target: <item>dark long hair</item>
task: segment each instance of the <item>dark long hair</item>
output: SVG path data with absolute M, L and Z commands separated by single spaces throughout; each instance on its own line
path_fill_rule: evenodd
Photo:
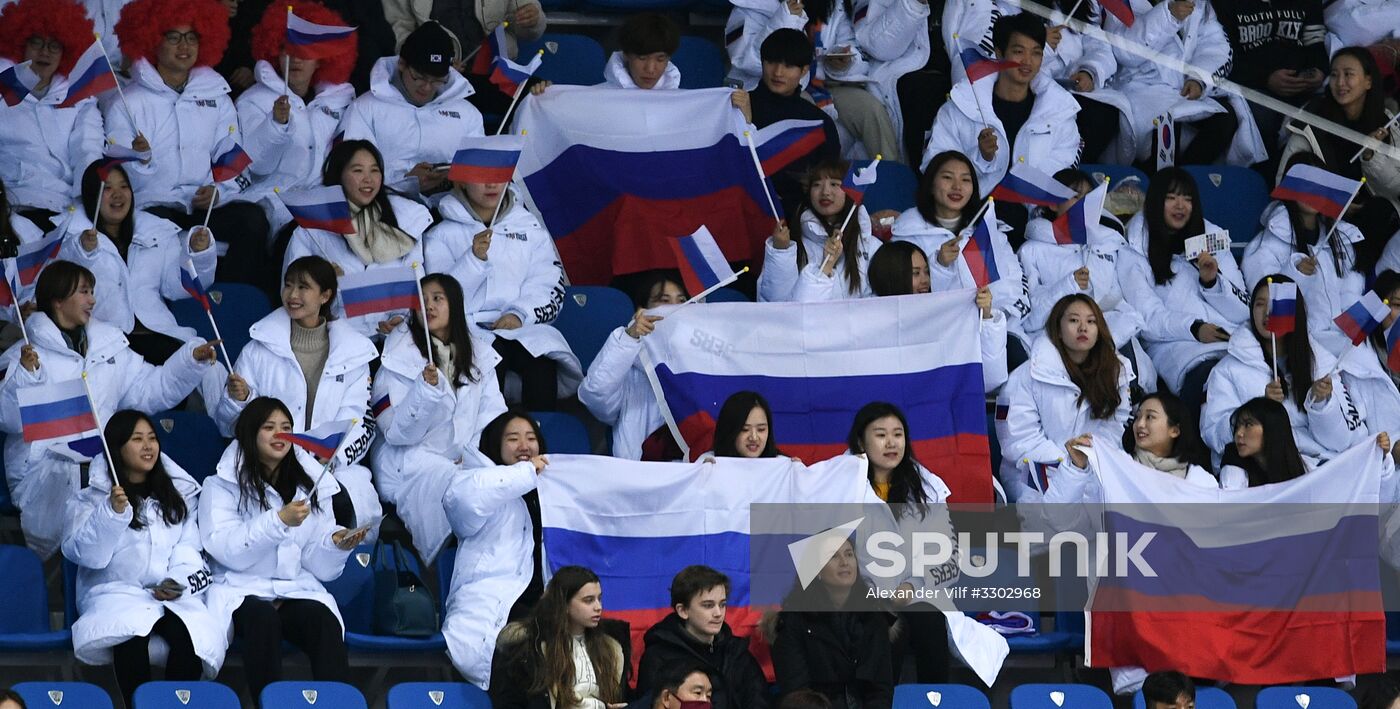
M 81 197 L 84 210 L 97 231 L 101 232 L 100 223 L 100 205 L 96 202 L 104 180 L 98 175 L 98 168 L 106 161 L 98 160 L 90 164 L 85 170 L 81 179 Z M 117 237 L 113 241 L 124 259 L 134 235 L 134 224 L 136 211 L 134 187 L 132 190 L 132 196 L 127 215 L 117 227 Z M 108 171 L 113 172 L 120 172 L 130 185 L 129 174 L 119 165 L 113 165 Z
M 1201 439 L 1196 415 L 1179 397 L 1164 389 L 1160 389 L 1156 392 L 1146 396 L 1138 403 L 1138 412 L 1134 415 L 1140 415 L 1141 407 L 1149 401 L 1156 400 L 1162 408 L 1168 424 L 1179 429 L 1180 434 L 1173 442 L 1173 446 L 1167 457 L 1201 467 L 1208 472 L 1212 470 L 1210 452 Z M 1137 443 L 1130 424 L 1125 430 L 1123 441 L 1124 450 L 1131 454 L 1136 453 Z
M 904 429 L 906 444 L 904 456 L 891 471 L 889 479 L 889 488 L 886 502 L 891 505 L 900 504 L 912 505 L 920 519 L 925 515 L 930 501 L 924 489 L 920 467 L 914 453 L 908 421 L 901 409 L 889 402 L 871 402 L 862 407 L 856 414 L 847 437 L 848 450 L 854 454 L 865 453 L 863 437 L 866 430 L 876 420 L 892 416 L 896 418 Z M 869 469 L 868 475 L 873 484 L 873 469 Z
M 239 511 L 264 511 L 273 508 L 266 496 L 266 489 L 269 482 L 262 472 L 258 453 L 257 440 L 260 429 L 274 412 L 280 412 L 290 420 L 294 420 L 288 407 L 279 399 L 264 396 L 255 398 L 247 404 L 235 423 L 234 437 L 239 447 L 237 478 L 240 491 Z M 314 481 L 301 465 L 293 446 L 271 474 L 271 480 L 282 480 L 288 475 L 296 488 L 307 490 L 309 494 L 311 511 L 318 512 L 317 493 L 313 488 Z
M 477 381 L 480 375 L 476 367 L 462 289 L 454 277 L 441 273 L 434 273 L 424 277 L 420 283 L 424 287 L 435 284 L 442 288 L 447 298 L 449 309 L 449 343 L 454 350 L 456 376 L 452 386 L 459 387 Z M 440 367 L 442 363 L 436 361 L 435 353 L 429 347 L 423 324 L 426 320 L 426 313 L 421 317 L 410 317 L 409 332 L 421 356 Z
M 1296 301 L 1294 332 L 1277 337 L 1279 350 L 1283 352 L 1287 361 L 1286 371 L 1289 376 L 1281 382 L 1286 396 L 1292 398 L 1299 409 L 1304 409 L 1309 390 L 1313 383 L 1313 355 L 1308 330 L 1307 308 L 1303 294 L 1299 289 Z M 1259 280 L 1251 292 L 1249 327 L 1254 336 L 1260 344 L 1265 363 L 1273 367 L 1274 357 L 1263 345 L 1272 337 L 1267 331 L 1261 332 L 1256 329 L 1253 314 L 1253 304 L 1262 290 L 1266 295 L 1269 281 L 1276 283 L 1294 283 L 1293 279 L 1280 274 L 1271 274 Z
M 1258 422 L 1263 428 L 1262 454 L 1265 460 L 1262 466 L 1253 457 L 1247 458 L 1240 456 L 1233 441 L 1227 446 L 1222 456 L 1222 466 L 1233 465 L 1241 468 L 1247 473 L 1250 487 L 1292 480 L 1302 476 L 1307 470 L 1293 435 L 1291 419 L 1283 405 L 1265 397 L 1257 397 L 1244 403 L 1231 414 L 1230 423 L 1232 432 L 1244 422 L 1251 420 Z
M 1172 166 L 1158 171 L 1148 187 L 1142 212 L 1147 226 L 1147 254 L 1155 282 L 1159 285 L 1166 285 L 1172 278 L 1172 256 L 1183 253 L 1185 239 L 1205 233 L 1205 224 L 1198 185 L 1192 176 L 1182 168 Z M 1165 222 L 1164 211 L 1166 199 L 1171 194 L 1187 195 L 1192 201 L 1192 212 L 1183 228 L 1178 231 L 1172 231 Z
M 96 281 L 94 274 L 86 268 L 73 262 L 60 259 L 52 262 L 43 268 L 36 282 L 34 300 L 37 309 L 51 319 L 57 327 L 58 323 L 54 313 L 54 303 L 68 298 L 75 294 L 84 281 L 95 289 Z
M 1302 235 L 1304 227 L 1302 221 L 1303 216 L 1298 201 L 1286 200 L 1281 202 L 1288 214 L 1292 233 L 1292 248 L 1295 253 L 1311 255 L 1309 247 L 1321 246 L 1315 243 L 1331 230 L 1333 220 L 1324 214 L 1316 213 L 1317 226 L 1311 243 L 1304 241 Z M 1356 250 L 1356 259 L 1343 245 L 1343 238 L 1339 235 L 1335 235 L 1326 246 L 1332 255 L 1336 275 L 1343 276 L 1350 264 L 1350 270 L 1364 274 L 1369 270 L 1362 267 L 1361 248 Z M 1299 164 L 1325 169 L 1322 160 L 1311 152 L 1297 152 L 1292 155 L 1286 163 L 1285 170 Z
M 140 529 L 146 526 L 141 514 L 142 502 L 148 498 L 156 501 L 161 518 L 168 526 L 180 525 L 187 517 L 188 511 L 184 498 L 176 489 L 161 460 L 159 439 L 157 439 L 157 456 L 155 465 L 147 475 L 145 482 L 138 485 L 130 482 L 121 450 L 131 437 L 138 423 L 143 421 L 155 432 L 155 426 L 151 419 L 139 411 L 124 409 L 113 414 L 106 424 L 103 435 L 109 450 L 113 451 L 112 465 L 118 480 L 126 493 L 134 514 L 129 526 L 133 529 Z
M 1342 57 L 1350 57 L 1359 63 L 1364 74 L 1371 80 L 1372 86 L 1365 96 L 1360 116 L 1354 123 L 1348 119 L 1343 108 L 1336 100 L 1329 89 L 1325 90 L 1311 102 L 1310 110 L 1319 116 L 1369 135 L 1387 122 L 1385 107 L 1386 99 L 1384 81 L 1374 57 L 1366 47 L 1350 46 L 1336 50 L 1329 63 L 1329 67 Z M 1314 131 L 1315 135 L 1324 153 L 1323 158 L 1334 172 L 1350 171 L 1352 176 L 1360 176 L 1360 165 L 1349 160 L 1356 147 L 1355 144 L 1324 131 Z
M 747 417 L 754 408 L 759 408 L 763 411 L 769 426 L 767 442 L 759 458 L 771 458 L 781 455 L 776 440 L 771 407 L 761 394 L 751 391 L 741 391 L 729 396 L 721 407 L 716 421 L 714 437 L 714 456 L 719 457 L 741 457 L 735 442 L 746 421 Z
M 600 583 L 599 577 L 590 569 L 580 566 L 566 566 L 557 570 L 545 588 L 543 594 L 526 621 L 527 637 L 515 650 L 525 655 L 525 666 L 530 668 L 528 694 L 549 696 L 551 705 L 560 709 L 574 706 L 575 671 L 568 617 L 569 606 L 574 596 L 588 583 Z M 621 670 L 610 644 L 610 638 L 600 626 L 584 630 L 584 644 L 599 684 L 599 698 L 606 703 L 620 702 L 624 696 L 619 680 Z
M 674 270 L 658 269 L 649 272 L 641 279 L 632 295 L 634 307 L 639 308 L 645 308 L 654 290 L 660 285 L 664 290 L 664 285 L 668 283 L 674 284 L 685 295 L 685 299 L 689 300 L 691 296 L 678 272 Z
M 379 209 L 379 221 L 394 228 L 398 226 L 389 198 L 391 191 L 383 155 L 371 141 L 360 139 L 344 141 L 334 146 L 326 157 L 322 172 L 322 186 L 342 186 L 342 174 L 357 152 L 362 150 L 370 153 L 379 168 L 383 179 L 380 190 L 376 195 L 373 202 Z
M 966 155 L 959 151 L 951 150 L 938 153 L 930 161 L 922 176 L 915 198 L 916 209 L 925 221 L 931 224 L 937 224 L 937 210 L 933 195 L 933 186 L 939 170 L 948 162 L 957 161 L 964 163 L 968 168 L 972 181 L 972 191 L 967 202 L 962 209 L 957 228 L 953 231 L 956 235 L 969 226 L 980 208 L 982 199 L 977 171 Z
M 803 195 L 799 215 L 806 211 L 810 211 L 822 227 L 824 236 L 828 236 L 845 222 L 849 213 L 859 209 L 859 205 L 843 192 L 844 208 L 830 218 L 819 215 L 811 202 L 810 190 L 815 183 L 823 179 L 843 180 L 849 169 L 849 162 L 842 160 L 827 160 L 815 164 L 809 168 L 802 180 Z M 861 278 L 858 260 L 862 234 L 858 214 L 851 216 L 842 235 L 843 260 L 849 293 L 859 293 Z M 796 254 L 799 271 L 806 267 L 808 261 L 803 235 L 799 233 L 797 240 L 799 247 Z
M 816 22 L 829 22 L 835 6 L 835 0 L 815 0 L 804 3 L 807 16 L 809 20 L 807 28 L 809 35 L 812 24 Z M 848 21 L 854 23 L 853 4 L 851 0 L 840 0 Z
M 904 241 L 889 241 L 882 245 L 871 258 L 868 268 L 867 276 L 872 290 L 876 296 L 904 295 L 913 294 L 913 268 L 912 259 L 916 253 L 923 257 L 927 266 L 928 258 L 921 248 L 912 242 Z
M 1081 293 L 1065 296 L 1054 305 L 1046 321 L 1045 330 L 1047 336 L 1058 352 L 1071 380 L 1081 390 L 1077 404 L 1088 404 L 1092 417 L 1098 419 L 1108 419 L 1113 417 L 1122 400 L 1119 384 L 1122 367 L 1106 319 L 1097 303 L 1089 296 Z M 1090 308 L 1096 320 L 1097 336 L 1095 344 L 1083 363 L 1075 364 L 1068 355 L 1066 345 L 1063 341 L 1060 324 L 1070 306 L 1076 302 L 1085 304 Z
M 328 322 L 334 318 L 333 311 L 333 305 L 338 293 L 338 278 L 334 266 L 323 257 L 315 255 L 309 255 L 298 258 L 289 264 L 283 277 L 283 284 L 291 283 L 301 276 L 305 276 L 319 288 L 323 291 L 329 291 L 331 297 L 321 307 L 319 312 L 322 318 Z
M 544 456 L 547 452 L 546 439 L 536 420 L 525 409 L 518 407 L 512 407 L 495 418 L 483 429 L 478 447 L 480 452 L 497 465 L 507 465 L 501 455 L 501 448 L 506 428 L 508 424 L 517 419 L 523 419 L 529 423 L 536 437 L 540 454 Z

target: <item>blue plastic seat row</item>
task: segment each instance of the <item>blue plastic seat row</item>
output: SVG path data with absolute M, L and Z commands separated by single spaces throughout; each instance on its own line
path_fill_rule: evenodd
M 238 695 L 226 685 L 210 681 L 190 682 L 154 681 L 141 685 L 134 694 L 134 709 L 241 709 Z M 362 693 L 353 686 L 335 682 L 283 681 L 269 684 L 261 694 L 261 706 L 295 709 L 302 707 L 335 707 L 339 709 L 367 709 L 368 704 Z M 491 703 L 486 693 L 473 685 L 462 683 L 413 682 L 397 684 L 388 691 L 387 709 L 490 709 Z M 13 687 L 30 708 L 67 706 L 88 709 L 112 709 L 113 703 L 102 687 L 82 682 L 24 682 Z

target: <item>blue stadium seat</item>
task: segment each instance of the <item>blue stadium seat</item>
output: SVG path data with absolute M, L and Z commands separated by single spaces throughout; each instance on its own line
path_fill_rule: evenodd
M 1276 686 L 1262 689 L 1256 697 L 1255 709 L 1301 709 L 1306 703 L 1307 709 L 1356 709 L 1357 703 L 1348 693 L 1338 688 L 1311 686 L 1302 687 L 1294 686 Z
M 265 295 L 255 286 L 237 283 L 216 283 L 208 289 L 211 301 L 213 314 L 225 339 L 223 344 L 232 360 L 236 362 L 242 349 L 250 340 L 248 329 L 273 310 Z M 193 328 L 202 338 L 213 339 L 214 335 L 207 316 L 201 305 L 192 298 L 170 301 L 171 311 L 180 325 Z
M 518 56 L 525 60 L 541 49 L 545 50 L 543 63 L 535 76 L 559 84 L 594 85 L 603 82 L 603 71 L 606 59 L 603 49 L 595 40 L 583 35 L 546 33 L 537 41 L 520 44 Z
M 990 703 L 986 695 L 976 688 L 967 685 L 953 684 L 901 684 L 895 687 L 892 709 L 926 709 L 931 707 L 935 709 L 990 709 Z
M 583 0 L 583 9 L 606 12 L 633 13 L 643 11 L 652 11 L 663 12 L 686 8 L 690 6 L 693 0 Z
M 367 709 L 367 703 L 360 691 L 351 685 L 337 682 L 291 681 L 272 682 L 263 689 L 260 699 L 261 706 L 282 709 L 294 709 L 320 707 L 334 707 L 338 709 Z
M 1135 167 L 1127 165 L 1105 164 L 1083 164 L 1079 168 L 1087 173 L 1097 182 L 1101 182 L 1105 176 L 1110 180 L 1110 190 L 1114 188 L 1118 183 L 1129 177 L 1134 177 L 1139 180 L 1141 188 L 1146 191 L 1149 181 L 1148 176 L 1143 172 Z
M 168 681 L 149 681 L 138 687 L 133 698 L 134 709 L 186 709 L 191 706 L 201 709 L 240 709 L 240 702 L 236 693 L 228 686 L 212 681 L 192 681 L 188 682 Z
M 546 441 L 549 453 L 574 454 L 589 454 L 593 452 L 587 430 L 581 421 L 568 413 L 556 412 L 531 412 Z
M 46 585 L 41 561 L 33 552 L 24 546 L 0 545 L 0 569 L 5 569 L 0 579 L 0 597 L 6 600 L 0 607 L 0 652 L 13 653 L 45 652 L 56 650 L 69 651 L 71 646 L 71 633 L 67 630 L 51 630 Z
M 1386 652 L 1388 656 L 1393 656 L 1400 655 L 1400 612 L 1392 611 L 1385 614 L 1386 622 Z
M 723 86 L 726 67 L 726 54 L 722 49 L 709 41 L 695 36 L 682 36 L 678 50 L 671 58 L 672 63 L 681 71 L 680 89 L 716 88 Z
M 1236 709 L 1236 704 L 1233 698 L 1224 690 L 1214 687 L 1198 687 L 1196 689 L 1195 706 L 1199 709 Z M 1133 709 L 1146 709 L 1143 695 L 1141 689 L 1134 694 L 1133 703 Z
M 571 286 L 566 289 L 563 307 L 559 316 L 553 324 L 563 335 L 580 362 L 585 372 L 612 331 L 618 327 L 624 326 L 631 320 L 634 310 L 631 300 L 619 290 L 604 286 Z
M 491 701 L 486 692 L 473 685 L 464 683 L 407 682 L 398 684 L 390 689 L 387 696 L 387 709 L 436 709 L 440 707 L 450 707 L 454 709 L 491 709 Z
M 1103 691 L 1094 686 L 1081 684 L 1037 684 L 1033 683 L 1018 686 L 1012 689 L 1010 697 L 1010 709 L 1060 709 L 1065 706 L 1074 709 L 1112 709 L 1112 701 Z
M 83 682 L 25 682 L 14 685 L 10 688 L 21 696 L 29 709 L 40 709 L 63 706 L 87 709 L 112 709 L 113 704 L 106 691 L 95 685 Z
M 571 10 L 577 6 L 577 0 L 542 0 L 542 8 L 547 12 Z
M 435 562 L 439 584 L 439 596 L 445 612 L 447 602 L 450 594 L 452 577 L 455 569 L 455 559 L 457 552 L 457 547 L 455 543 L 441 551 Z
M 358 651 L 404 653 L 439 652 L 446 650 L 445 640 L 440 632 L 426 638 L 414 638 L 374 634 L 374 607 L 375 603 L 373 545 L 361 545 L 348 557 L 344 571 L 339 578 L 325 584 L 326 589 L 335 598 L 345 625 L 345 639 L 347 647 L 353 652 Z M 410 554 L 407 559 L 410 569 L 422 576 L 414 556 Z M 386 545 L 381 553 L 386 555 L 391 551 Z M 380 563 L 388 564 L 387 555 Z
M 877 169 L 877 181 L 867 189 L 863 203 L 870 213 L 890 209 L 901 212 L 914 206 L 918 183 L 918 179 L 911 168 L 904 164 L 889 160 L 882 160 Z M 864 167 L 870 161 L 859 161 L 857 165 Z
M 706 303 L 751 302 L 749 298 L 739 291 L 728 287 L 724 287 L 716 290 L 704 298 Z
M 196 480 L 201 482 L 214 471 L 229 441 L 223 438 L 213 420 L 205 414 L 197 412 L 169 410 L 157 414 L 152 417 L 156 425 L 156 432 L 161 444 L 161 450 L 173 460 Z
M 1260 174 L 1249 168 L 1230 166 L 1184 166 L 1185 170 L 1195 178 L 1201 194 L 1203 214 L 1208 221 L 1230 231 L 1231 240 L 1237 245 L 1247 244 L 1261 230 L 1260 221 L 1261 215 L 1270 202 L 1268 185 Z

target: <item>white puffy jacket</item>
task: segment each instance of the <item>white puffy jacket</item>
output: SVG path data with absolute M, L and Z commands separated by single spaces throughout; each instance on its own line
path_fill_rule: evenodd
M 383 154 L 385 163 L 384 180 L 386 185 L 399 184 L 418 162 L 449 163 L 466 137 L 484 135 L 482 116 L 466 99 L 474 93 L 470 83 L 455 70 L 449 70 L 447 83 L 435 98 L 422 106 L 411 105 L 393 82 L 399 60 L 396 55 L 379 59 L 372 69 L 370 91 L 356 98 L 347 110 L 341 125 L 345 140 L 364 139 L 373 142 Z
M 612 456 L 639 461 L 642 456 L 642 444 L 650 434 L 662 426 L 664 422 L 640 357 L 643 342 L 628 335 L 625 327 L 619 327 L 612 332 L 591 364 L 578 390 L 579 400 L 593 415 L 612 429 Z
M 181 267 L 186 259 L 192 259 L 202 284 L 213 284 L 217 265 L 217 252 L 212 242 L 203 251 L 193 252 L 190 248 L 190 230 L 182 230 L 174 223 L 141 210 L 134 211 L 134 230 L 125 261 L 110 239 L 99 231 L 97 248 L 88 253 L 81 245 L 81 230 L 91 225 L 83 215 L 75 216 L 84 226 L 77 230 L 69 229 L 58 257 L 86 267 L 95 275 L 97 303 L 92 315 L 130 334 L 137 319 L 150 330 L 182 340 L 194 339 L 196 330 L 178 324 L 165 301 L 189 298 L 181 283 Z
M 84 664 L 104 665 L 112 663 L 112 647 L 136 636 L 147 636 L 156 622 L 167 612 L 175 613 L 189 632 L 196 653 L 202 661 L 206 679 L 216 676 L 223 662 L 227 643 L 224 628 L 215 622 L 206 607 L 203 596 L 213 579 L 203 557 L 198 524 L 200 484 L 163 453 L 160 462 L 186 504 L 187 514 L 181 524 L 171 525 L 161 516 L 161 508 L 153 498 L 142 503 L 142 529 L 129 528 L 135 511 L 131 504 L 121 515 L 113 512 L 109 497 L 112 485 L 105 458 L 94 459 L 89 486 L 69 499 L 65 512 L 64 556 L 77 565 L 77 605 L 80 616 L 73 626 L 74 654 Z M 149 586 L 170 577 L 187 588 L 180 597 L 170 601 L 156 601 Z
M 500 358 L 485 336 L 474 336 L 472 344 L 476 380 L 455 389 L 440 371 L 437 387 L 429 385 L 421 374 L 429 361 L 417 349 L 407 328 L 402 324 L 386 337 L 381 369 L 374 383 L 373 400 L 389 395 L 390 407 L 378 417 L 379 436 L 371 452 L 378 490 L 385 500 L 394 504 L 413 536 L 415 545 L 426 560 L 433 560 L 452 531 L 443 504 L 447 488 L 463 469 L 479 466 L 484 459 L 478 451 L 481 432 L 489 422 L 507 409 L 493 371 Z
M 20 366 L 21 347 L 12 347 L 0 356 L 0 370 L 8 373 L 0 383 L 0 429 L 9 434 L 5 438 L 5 467 L 14 505 L 22 511 L 21 522 L 27 544 L 42 558 L 49 558 L 61 542 L 64 506 L 73 492 L 79 489 L 79 464 L 57 449 L 64 444 L 42 443 L 33 445 L 23 440 L 17 395 L 19 389 L 81 378 L 85 371 L 97 421 L 105 421 L 116 411 L 130 408 L 151 414 L 177 405 L 196 387 L 212 363 L 200 363 L 193 358 L 193 351 L 203 340 L 189 341 L 160 367 L 149 364 L 129 348 L 125 335 L 117 328 L 93 318 L 86 327 L 87 353 L 84 357 L 69 348 L 57 326 L 43 313 L 38 311 L 25 320 L 30 342 L 39 355 L 40 365 L 33 373 Z
M 257 83 L 240 95 L 236 102 L 237 115 L 245 140 L 244 147 L 253 161 L 248 173 L 251 184 L 248 194 L 267 197 L 274 188 L 284 191 L 321 187 L 321 171 L 346 110 L 355 96 L 350 84 L 320 84 L 315 87 L 315 94 L 309 103 L 293 92 L 287 92 L 282 76 L 270 63 L 259 60 L 254 68 Z M 273 104 L 285 93 L 290 104 L 290 117 L 287 124 L 280 124 L 272 119 Z M 278 199 L 267 199 L 285 211 Z
M 763 41 L 774 31 L 785 28 L 803 31 L 807 20 L 805 12 L 795 15 L 788 11 L 785 4 L 776 0 L 736 0 L 725 25 L 726 48 L 730 61 L 729 78 L 742 82 L 744 90 L 753 90 L 761 79 L 762 65 L 759 48 Z
M 932 292 L 938 292 L 975 287 L 975 282 L 964 259 L 960 257 L 947 267 L 938 263 L 937 255 L 942 244 L 955 236 L 951 231 L 925 220 L 915 207 L 902 212 L 894 223 L 892 240 L 911 242 L 923 250 L 928 258 Z M 1020 336 L 1023 330 L 1022 322 L 1031 312 L 1031 303 L 1027 280 L 1020 263 L 1003 232 L 999 231 L 992 235 L 993 249 L 1000 278 L 991 284 L 994 307 L 1006 314 L 1008 331 Z M 1002 229 L 1008 228 L 998 223 Z
M 67 97 L 68 85 L 66 77 L 55 74 L 43 97 L 31 93 L 13 108 L 0 101 L 0 124 L 5 127 L 0 133 L 0 180 L 4 181 L 11 207 L 35 207 L 57 212 L 80 199 L 82 172 L 102 154 L 104 140 L 102 118 L 95 99 L 86 99 L 71 107 L 59 109 L 58 105 Z M 0 60 L 0 71 L 14 65 L 10 60 Z
M 759 278 L 758 293 L 760 302 L 779 302 L 801 300 L 822 300 L 869 296 L 871 292 L 866 274 L 870 258 L 880 246 L 880 241 L 872 235 L 869 215 L 863 206 L 858 206 L 855 218 L 859 226 L 861 240 L 857 260 L 861 277 L 860 290 L 855 294 L 850 293 L 846 274 L 844 258 L 838 258 L 833 268 L 833 276 L 829 278 L 819 273 L 824 253 L 824 243 L 829 233 L 810 209 L 804 210 L 800 218 L 800 237 L 796 235 L 787 249 L 779 250 L 774 247 L 771 237 L 765 242 L 764 268 Z M 801 272 L 798 268 L 797 253 L 793 246 L 805 250 L 807 265 Z M 815 271 L 809 283 L 803 284 L 806 269 Z
M 626 89 L 634 89 L 639 88 L 628 71 L 623 56 L 621 52 L 614 52 L 610 57 L 604 68 L 604 82 L 599 86 Z M 679 89 L 681 73 L 678 67 L 673 62 L 668 64 L 663 74 L 653 89 Z
M 1097 223 L 1091 226 L 1088 245 L 1061 245 L 1055 239 L 1051 220 L 1037 217 L 1026 225 L 1026 241 L 1022 245 L 1018 256 L 1029 287 L 1031 310 L 1022 323 L 1028 334 L 1037 334 L 1045 329 L 1050 311 L 1059 300 L 1068 295 L 1084 293 L 1092 297 L 1104 312 L 1116 344 L 1119 348 L 1132 339 L 1143 328 L 1142 318 L 1124 299 L 1118 280 L 1117 263 L 1120 252 L 1128 249 L 1125 239 L 1113 229 Z M 1087 290 L 1081 290 L 1073 274 L 1082 267 L 1088 267 L 1090 284 Z

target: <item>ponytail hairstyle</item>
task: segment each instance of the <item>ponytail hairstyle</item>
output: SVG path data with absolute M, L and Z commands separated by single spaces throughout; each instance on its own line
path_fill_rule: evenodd
M 81 196 L 83 209 L 96 230 L 100 232 L 100 204 L 98 204 L 98 195 L 105 192 L 102 188 L 104 182 L 99 173 L 99 168 L 106 160 L 100 159 L 90 164 L 83 173 L 81 180 Z M 132 198 L 127 215 L 117 227 L 117 238 L 113 240 L 125 260 L 134 235 L 134 224 L 136 212 L 134 187 L 132 190 Z M 119 171 L 130 187 L 130 176 L 121 165 L 114 165 L 108 169 L 109 174 Z
M 449 338 L 447 343 L 454 349 L 455 380 L 451 383 L 453 387 L 460 387 L 479 380 L 480 374 L 475 363 L 472 340 L 467 319 L 462 288 L 454 277 L 441 273 L 434 273 L 424 277 L 421 282 L 422 287 L 436 285 L 442 288 L 448 301 Z M 415 345 L 424 358 L 440 367 L 444 364 L 437 361 L 435 351 L 429 345 L 429 339 L 425 331 L 426 313 L 421 317 L 409 317 L 408 329 Z
M 799 211 L 799 216 L 804 211 L 811 211 L 812 215 L 823 228 L 823 234 L 826 238 L 846 221 L 846 227 L 842 235 L 843 255 L 842 259 L 850 293 L 855 294 L 861 291 L 861 276 L 859 266 L 859 254 L 862 236 L 858 214 L 852 215 L 847 222 L 847 215 L 859 209 L 859 205 L 843 192 L 844 208 L 829 218 L 819 215 L 811 202 L 810 191 L 813 185 L 824 179 L 833 179 L 839 182 L 844 180 L 851 164 L 843 160 L 826 160 L 818 163 L 809 168 L 802 180 L 803 197 Z M 806 267 L 808 260 L 804 243 L 805 236 L 799 234 L 797 240 L 798 244 L 797 255 L 799 271 Z
M 769 428 L 766 446 L 758 457 L 765 458 L 777 457 L 782 454 L 777 446 L 771 407 L 761 394 L 751 391 L 741 391 L 729 396 L 721 407 L 716 421 L 713 446 L 715 457 L 741 457 L 736 446 L 736 440 L 753 408 L 759 408 L 764 412 Z
M 1230 423 L 1232 432 L 1247 423 L 1258 423 L 1264 429 L 1261 452 L 1264 459 L 1262 466 L 1254 457 L 1247 458 L 1240 456 L 1233 441 L 1227 445 L 1222 456 L 1222 466 L 1233 465 L 1241 468 L 1248 474 L 1249 486 L 1253 487 L 1296 479 L 1307 472 L 1307 468 L 1297 447 L 1293 433 L 1291 419 L 1283 405 L 1265 397 L 1257 397 L 1244 403 L 1231 414 Z
M 1308 329 L 1307 308 L 1303 294 L 1300 288 L 1296 301 L 1294 332 L 1277 337 L 1277 348 L 1286 355 L 1288 376 L 1281 381 L 1286 397 L 1292 398 L 1299 409 L 1304 409 L 1309 391 L 1313 383 L 1313 367 L 1314 359 Z M 1259 280 L 1251 292 L 1249 328 L 1261 346 L 1265 363 L 1273 366 L 1275 358 L 1263 345 L 1270 340 L 1271 333 L 1256 329 L 1253 313 L 1254 301 L 1262 295 L 1267 299 L 1269 281 L 1276 283 L 1294 283 L 1293 279 L 1280 274 L 1271 274 Z
M 1113 339 L 1104 315 L 1097 303 L 1089 296 L 1081 293 L 1064 296 L 1053 307 L 1047 319 L 1045 333 L 1058 352 L 1071 380 L 1081 390 L 1076 404 L 1087 404 L 1093 418 L 1104 420 L 1112 418 L 1123 398 L 1119 388 L 1122 364 L 1118 358 Z M 1062 339 L 1061 323 L 1070 305 L 1077 302 L 1089 307 L 1095 317 L 1097 328 L 1097 340 L 1083 363 L 1075 364 L 1068 355 L 1067 346 Z
M 578 706 L 574 696 L 576 677 L 569 623 L 569 607 L 575 595 L 587 584 L 601 584 L 599 577 L 590 569 L 580 566 L 565 566 L 555 572 L 525 623 L 527 637 L 514 648 L 518 658 L 529 668 L 528 694 L 547 696 L 551 705 L 560 709 Z M 618 680 L 621 672 L 611 639 L 600 626 L 584 630 L 583 642 L 599 686 L 599 698 L 606 704 L 622 702 L 623 690 Z
M 954 150 L 949 150 L 934 155 L 923 173 L 915 198 L 916 208 L 923 219 L 930 224 L 937 224 L 937 207 L 933 194 L 934 183 L 939 172 L 946 163 L 957 161 L 965 165 L 972 178 L 972 191 L 966 204 L 962 207 L 958 225 L 954 231 L 955 235 L 969 227 L 981 206 L 982 198 L 977 172 L 969 158 L 961 152 Z
M 890 473 L 887 501 L 888 505 L 903 504 L 911 505 L 921 520 L 926 514 L 930 501 L 923 486 L 921 467 L 914 454 L 908 421 L 903 412 L 896 405 L 885 402 L 871 402 L 862 407 L 856 414 L 847 438 L 848 451 L 853 454 L 869 453 L 864 450 L 864 433 L 877 420 L 891 416 L 897 418 L 904 430 L 906 443 L 904 456 Z M 873 484 L 873 470 L 867 466 L 869 478 Z
M 112 463 L 116 477 L 126 493 L 133 512 L 133 519 L 129 525 L 130 529 L 142 529 L 146 523 L 142 516 L 143 501 L 148 498 L 156 502 L 160 517 L 169 526 L 180 525 L 186 518 L 189 511 L 183 496 L 177 491 L 172 480 L 163 465 L 158 438 L 155 466 L 148 474 L 144 483 L 137 485 L 130 482 L 121 450 L 130 439 L 138 423 L 143 421 L 155 432 L 155 425 L 145 413 L 125 408 L 113 414 L 106 424 L 103 435 L 108 449 L 114 452 Z
M 330 292 L 330 297 L 320 308 L 320 315 L 327 322 L 334 319 L 333 305 L 338 294 L 338 278 L 334 266 L 323 257 L 315 255 L 309 255 L 298 258 L 289 264 L 283 277 L 283 283 L 293 283 L 303 276 L 324 292 Z
M 239 448 L 239 454 L 236 459 L 238 487 L 240 491 L 238 510 L 258 512 L 273 509 L 265 494 L 270 479 L 279 480 L 288 475 L 294 482 L 295 488 L 309 491 L 311 513 L 319 512 L 317 492 L 313 487 L 314 481 L 301 465 L 293 446 L 270 475 L 264 476 L 258 454 L 257 441 L 260 429 L 270 418 L 274 412 L 280 412 L 290 420 L 294 420 L 289 409 L 281 400 L 270 397 L 257 397 L 247 404 L 235 423 L 234 436 Z
M 1205 233 L 1205 224 L 1198 185 L 1192 176 L 1182 168 L 1171 166 L 1158 171 L 1149 184 L 1142 212 L 1146 223 L 1147 255 L 1156 285 L 1166 285 L 1173 277 L 1172 264 L 1173 256 L 1184 253 L 1185 239 Z M 1192 212 L 1182 230 L 1172 231 L 1165 222 L 1165 205 L 1169 195 L 1181 195 L 1191 198 Z

